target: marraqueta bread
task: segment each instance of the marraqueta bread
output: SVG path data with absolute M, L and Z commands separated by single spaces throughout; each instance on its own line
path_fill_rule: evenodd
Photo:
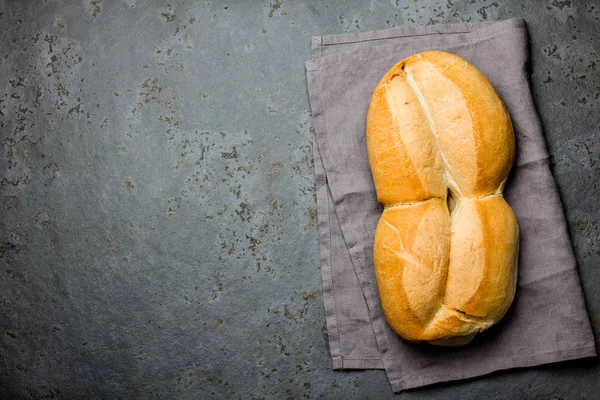
M 383 310 L 392 329 L 409 342 L 425 341 L 439 345 L 460 345 L 468 343 L 475 335 L 499 321 L 508 310 L 514 298 L 517 277 L 518 227 L 514 213 L 501 194 L 514 159 L 515 139 L 509 115 L 493 87 L 483 74 L 460 57 L 444 52 L 432 51 L 413 55 L 396 64 L 382 79 L 373 93 L 367 121 L 367 140 L 368 154 L 378 199 L 385 207 L 375 234 L 374 263 Z

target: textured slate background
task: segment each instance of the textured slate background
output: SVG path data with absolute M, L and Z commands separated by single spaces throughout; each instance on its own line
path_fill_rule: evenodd
M 529 23 L 533 64 L 532 87 L 546 133 L 554 173 L 562 195 L 594 329 L 600 342 L 600 253 L 598 201 L 600 193 L 600 4 L 596 1 L 337 1 L 324 4 L 319 1 L 151 1 L 133 0 L 0 1 L 0 398 L 268 398 L 393 398 L 383 371 L 332 372 L 327 346 L 319 267 L 309 109 L 303 64 L 310 56 L 310 35 L 451 22 L 493 20 L 521 16 Z M 600 368 L 595 360 L 492 374 L 486 377 L 410 391 L 395 398 L 487 398 L 594 399 L 600 391 Z

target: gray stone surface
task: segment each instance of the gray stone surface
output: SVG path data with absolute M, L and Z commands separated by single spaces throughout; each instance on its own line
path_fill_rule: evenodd
M 310 56 L 310 35 L 439 23 L 524 17 L 529 23 L 532 59 L 532 88 L 546 134 L 554 172 L 563 199 L 593 326 L 600 339 L 600 252 L 598 200 L 600 193 L 600 3 L 593 1 L 337 1 L 333 2 L 251 1 L 148 1 L 136 0 L 34 1 L 0 0 L 0 389 L 0 398 L 266 398 L 393 398 L 383 371 L 333 372 L 328 354 L 319 267 L 309 109 L 303 64 Z M 595 360 L 497 373 L 477 379 L 413 390 L 395 398 L 487 398 L 594 399 L 600 392 L 600 369 Z

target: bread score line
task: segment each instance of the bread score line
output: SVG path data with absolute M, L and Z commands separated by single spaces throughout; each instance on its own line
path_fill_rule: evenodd
M 383 310 L 390 327 L 404 339 L 411 342 L 425 341 L 437 345 L 453 346 L 466 344 L 478 333 L 498 322 L 505 314 L 512 303 L 516 290 L 519 235 L 516 217 L 503 197 L 503 189 L 515 156 L 515 139 L 509 114 L 488 79 L 464 59 L 446 52 L 432 51 L 417 54 L 402 60 L 387 72 L 376 87 L 369 108 L 366 133 L 368 155 L 378 200 L 385 207 L 376 230 L 374 242 L 374 265 Z

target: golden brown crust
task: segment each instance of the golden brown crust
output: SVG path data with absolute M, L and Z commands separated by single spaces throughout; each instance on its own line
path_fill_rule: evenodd
M 369 159 L 379 201 L 386 206 L 375 235 L 374 263 L 383 308 L 390 326 L 403 338 L 410 341 L 426 341 L 441 345 L 465 344 L 477 333 L 498 322 L 510 307 L 515 292 L 518 245 L 518 229 L 515 216 L 502 196 L 502 189 L 514 159 L 514 136 L 509 116 L 497 94 L 484 75 L 460 57 L 437 51 L 417 54 L 401 61 L 386 73 L 373 93 L 367 121 L 367 143 Z M 448 191 L 452 193 L 452 202 L 446 200 Z
M 426 117 L 413 90 L 406 83 L 399 79 L 395 79 L 393 91 L 389 84 L 382 84 L 376 89 L 372 99 L 367 126 L 367 138 L 369 153 L 372 158 L 371 167 L 377 189 L 378 199 L 382 204 L 390 204 L 423 200 L 432 197 L 440 197 L 444 196 L 443 167 L 441 157 L 430 157 L 431 153 L 438 155 L 436 140 L 429 129 Z M 393 108 L 388 106 L 390 102 L 400 105 Z M 412 132 L 412 136 L 406 137 L 405 132 Z M 404 118 L 398 119 L 400 113 Z M 395 168 L 399 164 L 403 168 Z
M 408 340 L 418 340 L 424 328 L 442 303 L 447 275 L 448 258 L 450 247 L 450 221 L 444 201 L 439 198 L 409 206 L 394 208 L 387 208 L 382 215 L 375 234 L 375 269 L 384 312 L 393 329 Z

